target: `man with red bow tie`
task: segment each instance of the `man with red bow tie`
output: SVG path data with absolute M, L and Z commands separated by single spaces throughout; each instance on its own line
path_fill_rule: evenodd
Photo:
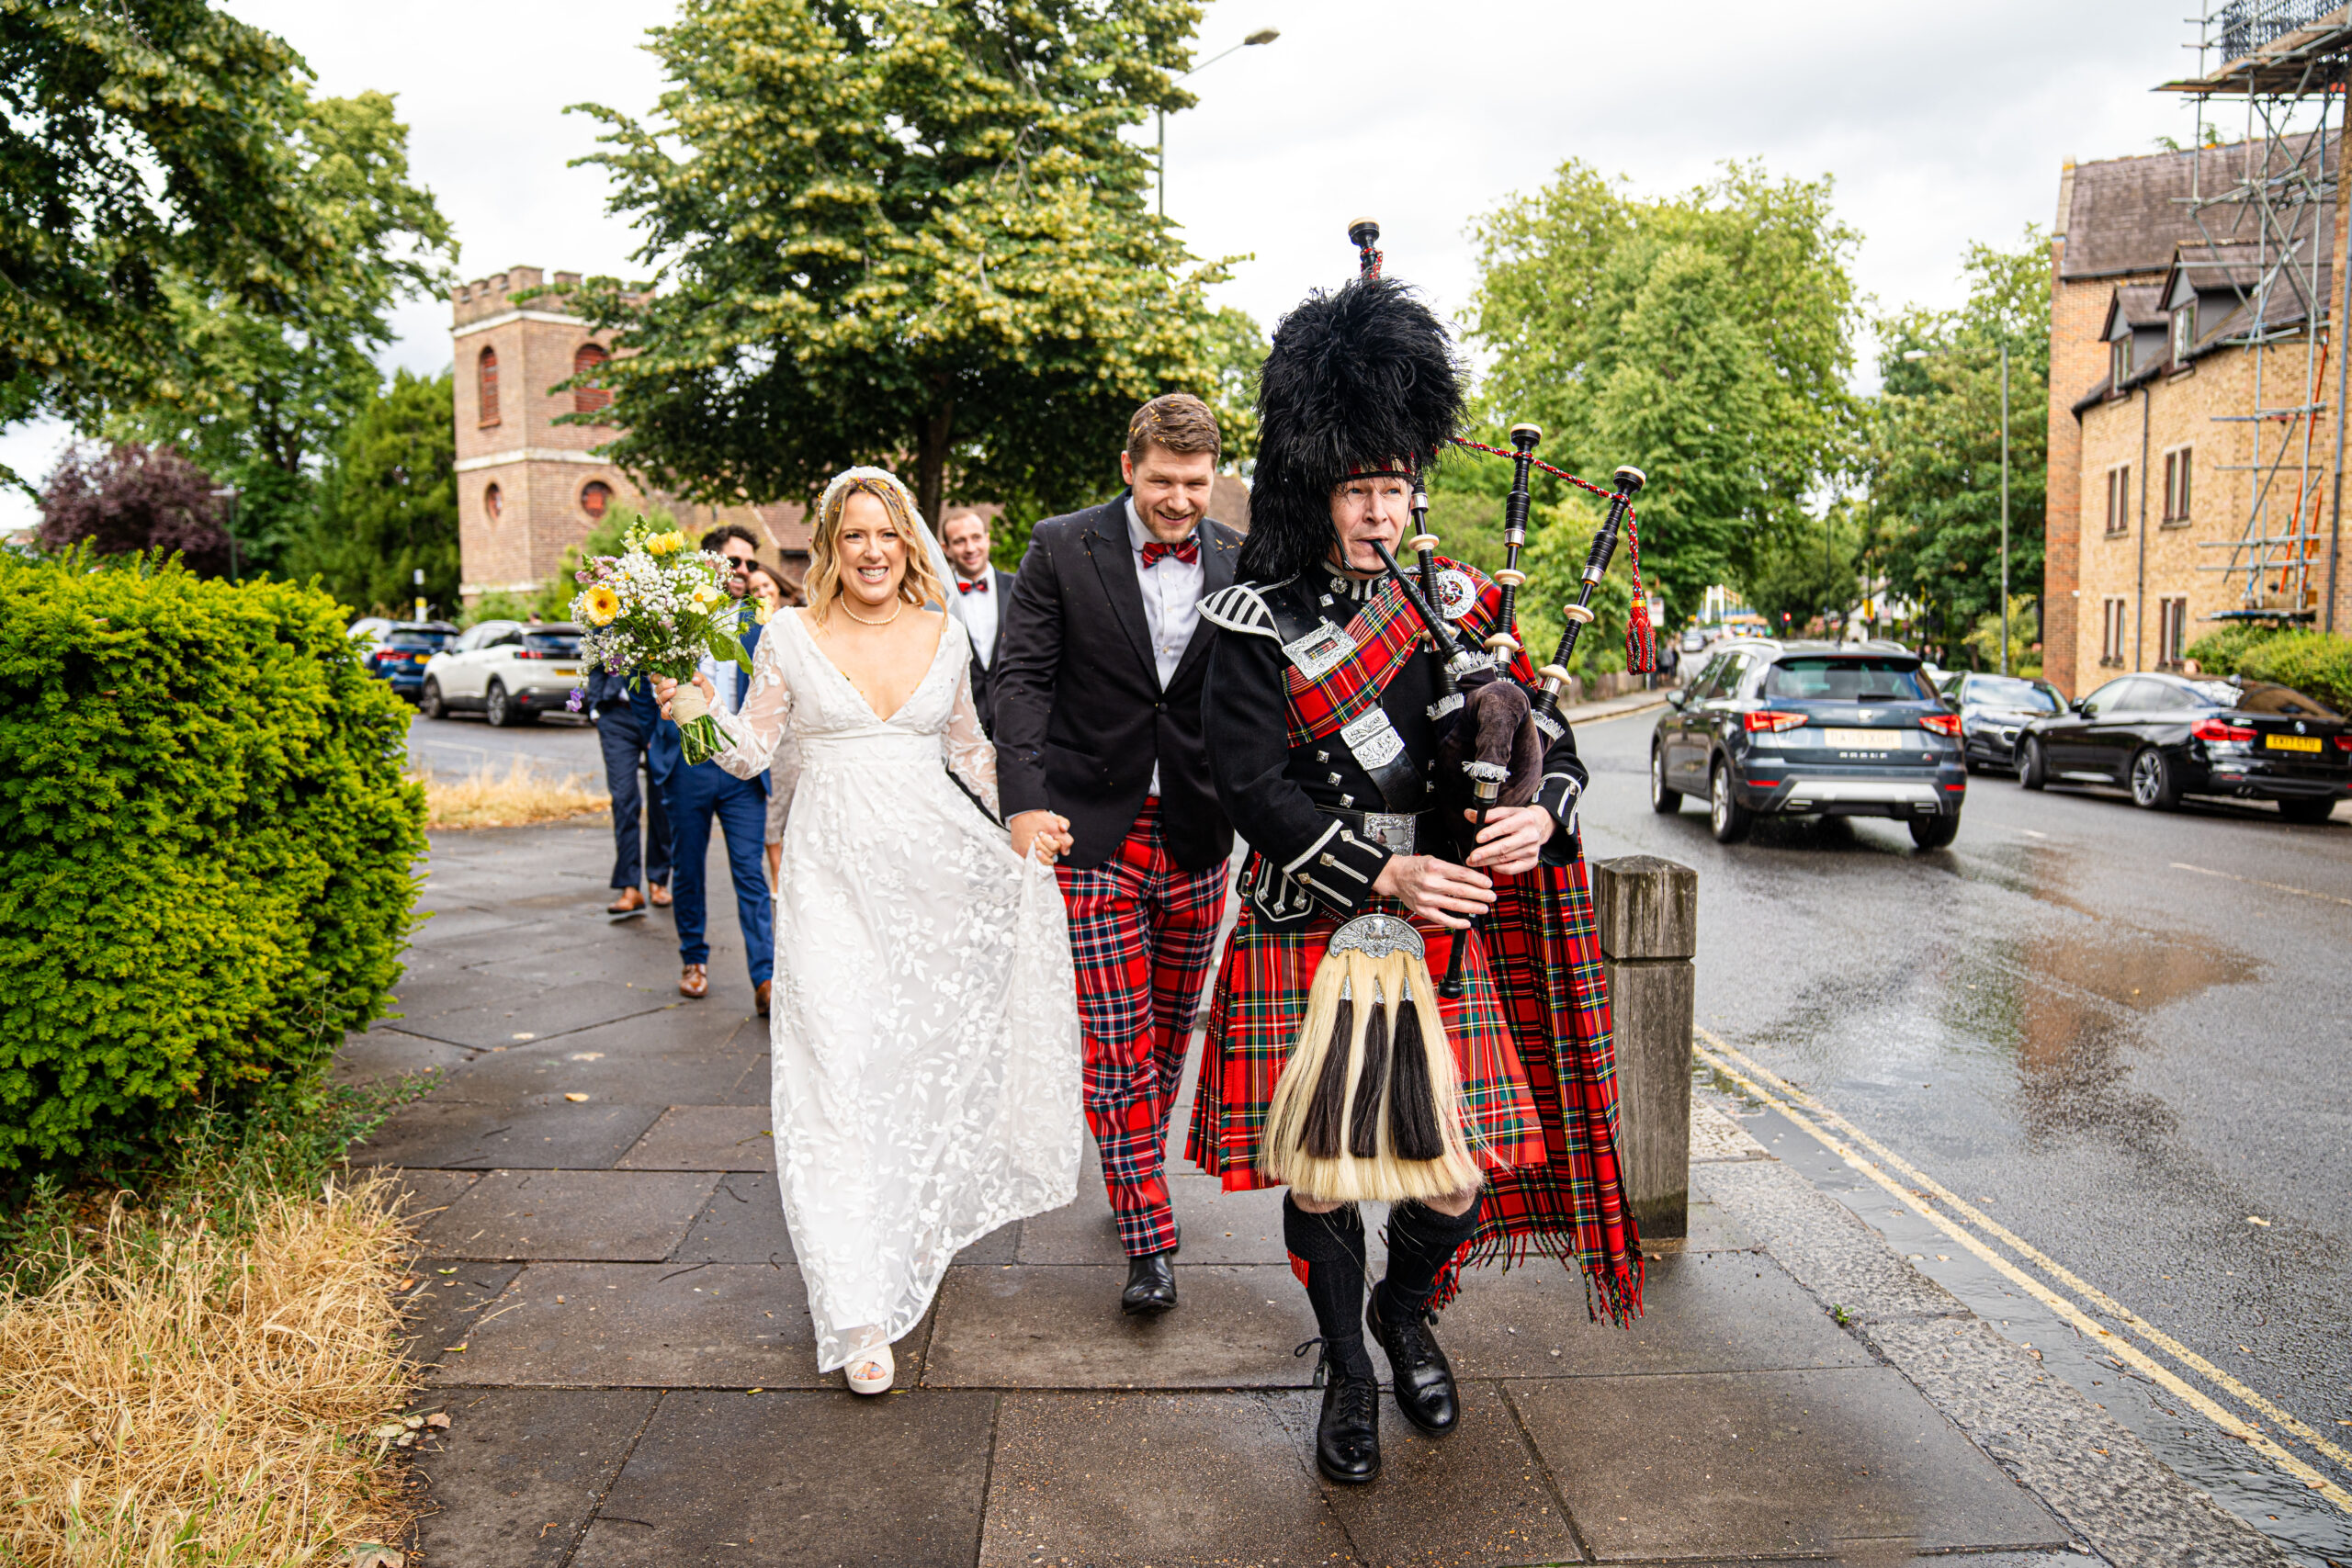
M 942 547 L 953 570 L 955 592 L 946 607 L 968 633 L 973 651 L 971 672 L 975 705 L 984 728 L 993 733 L 989 677 L 1003 606 L 1014 582 L 1014 575 L 992 568 L 989 561 L 989 521 L 983 513 L 967 510 L 949 515 L 939 529 Z
M 1222 915 L 1232 837 L 1209 771 L 1202 729 L 1202 682 L 1213 628 L 1199 622 L 1200 600 L 1231 584 L 1242 536 L 1206 516 L 1220 447 L 1215 416 L 1197 397 L 1169 393 L 1136 412 L 1120 465 L 1128 491 L 1101 506 L 1038 524 L 1005 604 L 990 673 L 1001 797 L 1015 851 L 1025 853 L 1039 827 L 1064 817 L 1074 845 L 1060 863 L 1084 1036 L 1084 1106 L 1131 1270 L 1120 1306 L 1128 1314 L 1165 1313 L 1178 1301 L 1172 1261 L 1179 1241 L 1163 1164 L 1167 1128 Z

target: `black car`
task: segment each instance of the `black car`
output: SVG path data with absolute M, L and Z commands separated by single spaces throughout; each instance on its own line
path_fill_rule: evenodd
M 1957 835 L 1967 780 L 1959 740 L 1960 720 L 1930 684 L 1917 656 L 1892 643 L 1841 644 L 1739 637 L 1719 645 L 1685 691 L 1673 693 L 1653 735 L 1650 796 L 1656 812 L 1675 813 L 1685 793 L 1706 795 L 1714 837 L 1727 844 L 1745 837 L 1756 814 L 1876 816 L 1904 820 L 1920 848 L 1948 846 Z
M 449 622 L 394 622 L 367 658 L 370 674 L 388 681 L 395 694 L 413 702 L 418 698 L 423 684 L 424 666 L 434 653 L 454 643 L 460 629 Z
M 1942 696 L 1961 713 L 1963 759 L 1971 773 L 1984 767 L 2013 769 L 2023 728 L 2035 719 L 2064 711 L 2066 705 L 2061 694 L 2046 682 L 1992 673 L 1951 671 L 1939 683 Z
M 2300 691 L 2274 682 L 2143 672 L 2113 679 L 2059 715 L 2031 722 L 2019 739 L 2017 763 L 2020 782 L 2030 790 L 2055 782 L 2121 784 L 2143 807 L 2167 810 L 2189 795 L 2273 800 L 2288 821 L 2316 823 L 2328 819 L 2335 802 L 2352 796 L 2352 729 L 2341 715 Z

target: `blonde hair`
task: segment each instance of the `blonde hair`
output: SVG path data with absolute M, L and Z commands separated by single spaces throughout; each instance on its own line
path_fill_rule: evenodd
M 819 504 L 811 543 L 811 563 L 804 581 L 810 615 L 822 625 L 832 604 L 842 595 L 837 542 L 848 497 L 856 493 L 870 494 L 879 501 L 905 544 L 905 567 L 897 595 L 903 603 L 919 607 L 932 603 L 945 606 L 944 586 L 937 578 L 928 545 L 928 530 L 910 493 L 896 477 L 878 468 L 859 467 L 843 471 L 830 482 Z

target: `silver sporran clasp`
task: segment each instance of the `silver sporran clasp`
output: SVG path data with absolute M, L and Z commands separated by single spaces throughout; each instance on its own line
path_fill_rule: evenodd
M 1400 950 L 1419 960 L 1425 957 L 1424 938 L 1407 920 L 1393 915 L 1375 913 L 1356 917 L 1340 926 L 1328 943 L 1328 953 L 1361 951 L 1373 959 L 1385 958 Z

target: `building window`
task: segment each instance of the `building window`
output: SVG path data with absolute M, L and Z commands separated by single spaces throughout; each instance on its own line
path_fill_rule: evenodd
M 2188 603 L 2186 596 L 2171 597 L 2160 597 L 2159 609 L 2157 662 L 2160 669 L 2177 669 L 2180 666 L 2187 641 Z
M 2107 471 L 2107 498 L 2105 531 L 2109 536 L 2121 535 L 2129 530 L 2131 513 L 2131 464 L 2121 464 L 2112 468 Z
M 2125 615 L 2126 601 L 2119 597 L 2104 599 L 2102 605 L 2102 640 L 2100 663 L 2105 666 L 2120 666 L 2123 661 L 2125 639 Z
M 2174 311 L 2172 325 L 2172 357 L 2176 367 L 2187 366 L 2195 344 L 2195 302 L 2193 299 Z
M 575 412 L 579 413 L 594 413 L 607 408 L 612 400 L 611 390 L 601 386 L 576 387 L 573 395 Z M 574 353 L 573 374 L 575 378 L 591 376 L 607 362 L 609 355 L 602 346 L 592 343 L 583 344 Z
M 478 362 L 478 380 L 479 424 L 485 426 L 501 423 L 498 377 L 498 361 L 494 349 L 486 347 L 481 353 Z
M 485 513 L 489 521 L 494 525 L 500 520 L 503 509 L 503 498 L 500 487 L 494 482 L 486 487 L 483 497 Z
M 2132 340 L 2127 336 L 2114 341 L 2111 345 L 2111 361 L 2110 375 L 2112 389 L 2120 391 L 2130 376 L 2132 367 Z
M 2189 518 L 2191 485 L 2192 448 L 2184 447 L 2165 454 L 2163 522 L 2167 525 L 2185 524 Z
M 611 502 L 613 492 L 610 487 L 602 480 L 590 480 L 580 491 L 579 502 L 582 510 L 593 520 L 602 520 Z

